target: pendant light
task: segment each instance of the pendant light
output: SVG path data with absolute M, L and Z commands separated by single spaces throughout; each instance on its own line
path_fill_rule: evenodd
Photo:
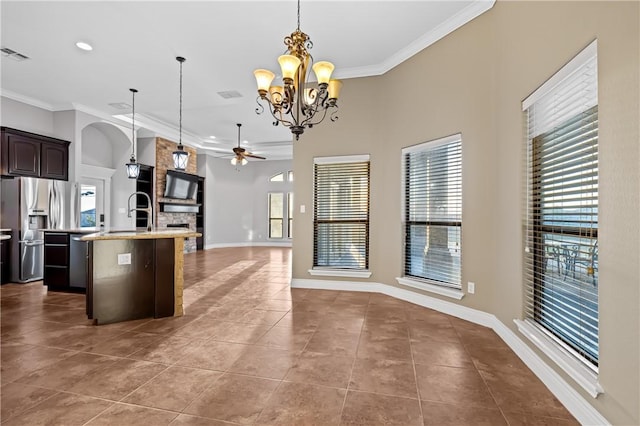
M 140 166 L 137 162 L 135 156 L 136 135 L 135 132 L 135 94 L 139 91 L 131 87 L 131 89 L 129 89 L 132 93 L 132 152 L 131 157 L 128 164 L 126 162 L 126 170 L 128 178 L 133 179 L 137 179 L 139 175 L 140 170 Z
M 180 90 L 179 113 L 179 143 L 177 147 L 177 150 L 173 152 L 174 169 L 181 171 L 185 171 L 186 170 L 189 154 L 189 153 L 185 151 L 182 142 L 182 64 L 187 60 L 183 57 L 178 56 L 176 59 L 180 64 Z

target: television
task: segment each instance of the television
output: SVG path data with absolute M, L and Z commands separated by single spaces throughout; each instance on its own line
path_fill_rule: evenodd
M 167 170 L 166 183 L 164 195 L 165 198 L 181 199 L 186 200 L 195 200 L 197 195 L 198 176 L 192 174 L 171 170 Z

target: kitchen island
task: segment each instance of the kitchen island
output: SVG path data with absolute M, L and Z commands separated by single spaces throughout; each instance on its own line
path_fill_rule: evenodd
M 148 230 L 144 229 L 121 231 L 113 230 L 85 235 L 80 239 L 89 242 L 88 281 L 87 292 L 87 315 L 97 325 L 151 317 L 157 318 L 183 315 L 183 298 L 184 238 L 199 237 L 199 233 L 187 229 L 173 228 Z

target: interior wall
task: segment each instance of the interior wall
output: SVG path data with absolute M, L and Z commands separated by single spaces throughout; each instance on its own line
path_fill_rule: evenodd
M 476 281 L 476 294 L 466 294 L 459 304 L 494 314 L 519 335 L 512 320 L 523 316 L 522 262 L 523 144 L 524 125 L 521 101 L 592 41 L 598 38 L 600 151 L 600 266 L 599 270 L 600 326 L 600 383 L 606 392 L 594 400 L 543 355 L 539 355 L 604 416 L 614 424 L 640 424 L 640 286 L 638 278 L 640 189 L 638 172 L 640 139 L 638 126 L 639 106 L 639 2 L 500 2 L 490 10 L 382 76 L 345 81 L 340 102 L 340 119 L 335 123 L 324 123 L 306 132 L 294 147 L 296 209 L 305 204 L 307 213 L 299 215 L 294 223 L 293 278 L 311 279 L 307 271 L 312 267 L 313 230 L 313 157 L 366 153 L 371 155 L 370 260 L 371 281 L 399 287 L 394 277 L 402 276 L 401 148 L 460 132 L 463 146 L 463 203 L 462 282 Z
M 286 180 L 288 171 L 292 170 L 292 160 L 270 160 L 268 161 L 253 161 L 248 165 L 243 167 L 251 166 L 254 170 L 254 178 L 251 190 L 254 195 L 253 218 L 254 242 L 289 245 L 291 240 L 287 238 L 286 231 L 287 209 L 286 201 L 288 193 L 293 191 L 293 183 Z M 276 193 L 284 193 L 284 214 L 283 239 L 268 239 L 269 231 L 268 193 Z M 270 178 L 279 173 L 284 173 L 284 182 L 271 182 Z
M 9 127 L 34 133 L 52 137 L 60 137 L 54 134 L 53 118 L 54 116 L 51 111 L 33 106 L 2 96 L 0 104 L 0 122 L 2 126 Z
M 268 240 L 268 229 L 267 196 L 269 191 L 286 193 L 292 190 L 292 184 L 287 182 L 277 183 L 269 182 L 269 178 L 277 173 L 292 170 L 292 160 L 264 161 L 250 161 L 248 165 L 236 167 L 230 164 L 229 160 L 200 154 L 198 174 L 205 177 L 205 247 L 239 246 L 257 244 L 289 244 L 290 240 L 284 239 Z
M 113 159 L 113 148 L 111 143 L 105 134 L 98 129 L 90 125 L 82 130 L 82 158 L 81 163 L 101 167 L 114 168 Z

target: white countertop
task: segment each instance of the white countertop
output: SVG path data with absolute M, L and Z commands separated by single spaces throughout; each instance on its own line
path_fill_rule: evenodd
M 0 240 L 7 240 L 11 238 L 11 236 L 9 235 L 0 235 Z

